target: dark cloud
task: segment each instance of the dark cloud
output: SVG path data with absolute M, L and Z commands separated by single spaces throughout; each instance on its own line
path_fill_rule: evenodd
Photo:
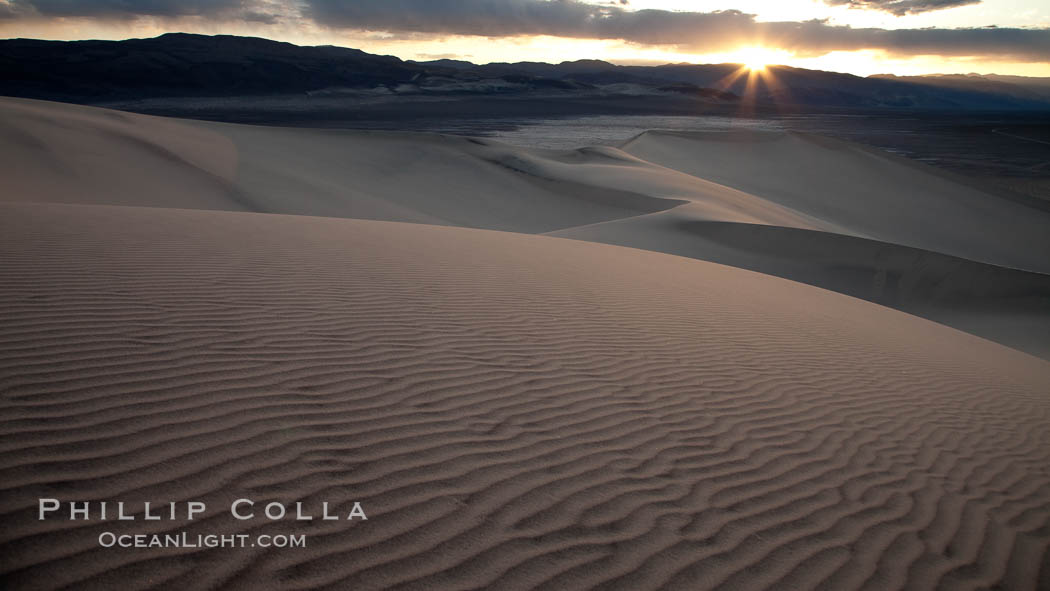
M 368 0 L 358 1 L 320 0 L 305 0 L 305 14 L 317 22 L 328 26 L 382 30 L 496 36 L 544 34 L 557 36 L 586 37 L 598 34 L 599 20 L 608 16 L 621 14 L 623 10 L 614 6 L 587 4 L 578 1 L 512 0 Z
M 499 36 L 541 34 L 575 38 L 618 39 L 645 45 L 668 45 L 690 51 L 719 51 L 745 44 L 759 44 L 787 49 L 800 55 L 813 56 L 839 50 L 875 49 L 903 55 L 925 54 L 951 56 L 981 55 L 1032 61 L 1050 61 L 1050 29 L 982 28 L 958 29 L 857 29 L 817 20 L 802 22 L 757 22 L 754 16 L 735 10 L 701 13 L 658 10 L 627 10 L 616 6 L 588 4 L 573 0 L 358 0 L 350 2 L 337 0 L 305 0 L 305 15 L 323 26 L 397 32 Z M 926 0 L 925 5 L 935 4 L 938 0 Z
M 952 8 L 969 5 L 979 4 L 983 0 L 823 0 L 828 5 L 845 5 L 851 8 L 879 10 L 899 16 Z
M 47 17 L 89 17 L 114 19 L 144 16 L 167 17 L 194 16 L 229 16 L 241 13 L 248 13 L 253 2 L 249 0 L 12 0 L 8 3 L 13 11 L 22 15 L 35 15 Z
M 276 14 L 253 10 L 246 10 L 241 17 L 244 21 L 271 25 L 276 24 L 282 19 Z
M 873 49 L 900 55 L 980 56 L 1025 61 L 1050 61 L 1050 29 L 986 28 L 950 29 L 856 29 L 819 20 L 800 22 L 757 22 L 754 15 L 732 10 L 702 13 L 659 10 L 630 10 L 617 2 L 585 3 L 578 0 L 291 0 L 284 2 L 276 0 L 15 0 L 9 4 L 19 15 L 92 17 L 110 19 L 144 16 L 164 17 L 203 16 L 219 22 L 234 20 L 270 23 L 276 20 L 299 19 L 337 30 L 386 31 L 402 37 L 439 36 L 454 34 L 490 36 L 548 35 L 571 38 L 623 40 L 634 44 L 671 46 L 687 52 L 717 52 L 751 44 L 782 48 L 807 57 L 838 51 Z M 971 3 L 965 0 L 826 0 L 832 3 L 862 5 L 890 10 L 911 11 Z
M 764 23 L 757 26 L 768 33 L 767 37 L 775 47 L 791 50 L 801 55 L 818 55 L 837 50 L 879 49 L 898 55 L 984 56 L 1031 61 L 1050 61 L 1050 29 L 982 28 L 954 29 L 856 29 L 832 26 L 819 22 L 802 23 Z

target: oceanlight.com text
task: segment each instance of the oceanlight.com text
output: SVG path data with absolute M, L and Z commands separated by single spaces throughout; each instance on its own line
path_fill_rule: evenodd
M 111 532 L 104 532 L 98 536 L 99 545 L 106 548 L 280 548 L 306 548 L 306 535 L 262 534 L 258 535 L 242 534 L 191 534 L 184 532 L 169 534 L 118 534 Z

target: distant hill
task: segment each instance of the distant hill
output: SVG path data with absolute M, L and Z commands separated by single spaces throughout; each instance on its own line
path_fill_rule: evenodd
M 477 64 L 468 61 L 448 59 L 439 59 L 420 62 L 409 60 L 409 63 L 416 63 L 424 66 L 449 68 L 466 70 L 475 68 Z
M 461 60 L 407 61 L 334 46 L 305 47 L 258 38 L 170 33 L 155 38 L 118 41 L 79 41 L 65 42 L 18 39 L 0 41 L 0 95 L 16 96 L 86 103 L 165 97 L 199 97 L 351 94 L 394 97 L 417 94 L 463 96 L 543 94 L 545 100 L 614 95 L 661 95 L 715 103 L 745 99 L 757 103 L 825 107 L 998 110 L 1050 110 L 1050 82 L 1012 77 L 859 77 L 847 74 L 775 66 L 750 84 L 737 64 L 621 66 L 598 60 L 583 60 L 553 64 L 534 62 L 475 64 Z
M 1024 77 L 1019 76 L 967 74 L 963 75 L 939 75 L 933 75 L 904 77 L 891 75 L 878 75 L 872 77 L 884 80 L 898 81 L 925 86 L 962 91 L 1014 97 L 1021 100 L 1040 101 L 1050 101 L 1050 78 Z
M 378 56 L 357 50 L 330 46 L 306 47 L 263 39 L 231 36 L 208 36 L 172 33 L 153 38 L 118 41 L 81 41 L 63 42 L 20 39 L 0 41 L 0 94 L 39 98 L 81 100 L 159 96 L 204 96 L 301 92 L 332 86 L 372 86 L 396 84 L 411 80 L 423 69 L 390 56 Z

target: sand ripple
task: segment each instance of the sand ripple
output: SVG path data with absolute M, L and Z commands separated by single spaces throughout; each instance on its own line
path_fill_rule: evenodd
M 0 568 L 7 588 L 460 589 L 895 589 L 1046 588 L 1050 575 L 1050 364 L 966 334 L 859 300 L 756 273 L 668 255 L 547 237 L 407 224 L 252 214 L 91 206 L 5 205 L 0 212 L 0 513 Z M 77 500 L 177 501 L 197 498 L 218 509 L 199 522 L 36 521 L 37 497 Z M 95 539 L 102 532 L 307 533 L 307 549 L 102 550 Z M 235 521 L 220 509 L 237 497 L 348 507 L 359 500 L 368 511 L 368 522 Z

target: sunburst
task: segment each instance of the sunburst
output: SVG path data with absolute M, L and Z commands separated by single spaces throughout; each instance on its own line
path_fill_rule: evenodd
M 777 110 L 789 107 L 791 100 L 788 88 L 779 82 L 776 69 L 771 66 L 784 58 L 785 51 L 756 46 L 742 47 L 731 54 L 732 60 L 740 66 L 720 80 L 714 83 L 713 88 L 733 92 L 740 96 L 740 110 L 742 114 L 754 113 L 760 101 L 765 102 Z
M 737 56 L 737 61 L 750 71 L 759 73 L 765 71 L 768 66 L 780 57 L 779 52 L 762 47 L 756 46 L 739 49 L 733 54 Z

